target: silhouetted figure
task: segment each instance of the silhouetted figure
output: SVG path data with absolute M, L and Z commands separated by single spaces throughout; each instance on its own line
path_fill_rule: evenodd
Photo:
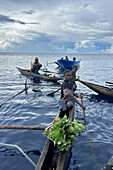
M 73 57 L 73 61 L 76 61 L 76 57 Z
M 69 60 L 67 56 L 64 58 L 67 60 Z

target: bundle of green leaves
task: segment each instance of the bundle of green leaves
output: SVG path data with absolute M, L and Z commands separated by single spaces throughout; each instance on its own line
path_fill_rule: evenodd
M 58 119 L 56 123 L 54 123 L 52 127 L 48 130 L 46 129 L 43 134 L 44 135 L 48 137 L 48 138 L 53 140 L 55 145 L 57 144 L 58 149 L 62 151 L 66 150 L 70 150 L 69 149 L 72 145 L 72 144 L 78 136 L 79 135 L 77 134 L 82 132 L 82 129 L 86 128 L 81 124 L 78 123 L 74 117 L 74 122 L 69 121 L 69 120 L 66 115 L 62 118 L 58 117 Z

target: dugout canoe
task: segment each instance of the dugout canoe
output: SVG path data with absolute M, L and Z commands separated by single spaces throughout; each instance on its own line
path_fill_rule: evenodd
M 30 69 L 24 69 L 17 67 L 16 67 L 21 74 L 27 76 L 35 78 L 44 80 L 49 81 L 55 82 L 59 80 L 61 80 L 61 78 L 59 77 L 48 75 L 38 74 L 30 72 Z
M 80 80 L 80 82 L 88 87 L 99 94 L 112 98 L 113 98 L 113 88 L 111 88 L 99 85 L 87 82 L 83 81 Z
M 55 147 L 53 141 L 49 139 L 47 139 L 43 149 L 41 155 L 39 159 L 36 167 L 35 170 L 66 170 L 67 165 L 68 161 L 69 155 L 70 150 L 66 151 L 60 151 L 56 148 L 58 147 Z M 74 120 L 74 109 L 72 109 L 69 113 L 69 120 L 72 121 Z M 58 155 L 57 157 L 57 161 L 53 164 L 53 160 L 55 160 L 55 156 Z
M 113 154 L 107 164 L 104 164 L 104 167 L 99 170 L 112 170 L 113 168 Z

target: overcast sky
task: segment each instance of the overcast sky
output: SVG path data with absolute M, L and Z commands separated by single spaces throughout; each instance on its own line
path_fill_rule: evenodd
M 113 53 L 113 0 L 4 0 L 0 0 L 0 52 L 26 52 L 35 53 L 42 52 L 71 53 L 86 53 L 101 53 L 103 54 L 108 53 Z

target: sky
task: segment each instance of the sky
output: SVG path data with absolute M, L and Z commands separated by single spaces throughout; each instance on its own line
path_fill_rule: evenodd
M 113 0 L 52 0 L 0 0 L 0 52 L 13 52 L 36 53 L 65 53 L 88 54 L 113 54 Z

